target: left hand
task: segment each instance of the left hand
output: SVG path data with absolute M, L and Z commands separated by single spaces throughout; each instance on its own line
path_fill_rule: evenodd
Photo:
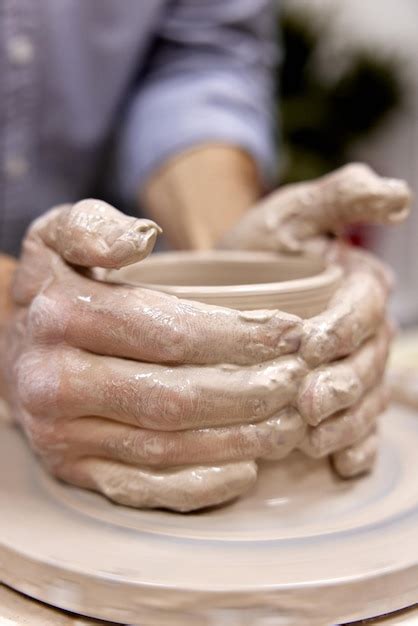
M 402 181 L 380 177 L 364 164 L 350 164 L 318 180 L 286 186 L 273 193 L 254 207 L 222 241 L 221 247 L 295 253 L 314 253 L 322 255 L 328 262 L 337 262 L 345 269 L 343 282 L 322 314 L 304 321 L 300 355 L 312 369 L 301 386 L 297 403 L 298 410 L 310 426 L 302 448 L 310 456 L 319 456 L 339 450 L 332 455 L 334 467 L 342 476 L 351 476 L 369 469 L 376 455 L 375 418 L 386 406 L 386 394 L 382 382 L 392 330 L 387 319 L 387 303 L 392 281 L 390 273 L 377 258 L 336 238 L 347 225 L 358 223 L 399 223 L 408 216 L 411 195 L 407 185 Z

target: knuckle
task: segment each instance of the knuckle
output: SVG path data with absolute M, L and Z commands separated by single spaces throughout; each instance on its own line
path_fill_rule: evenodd
M 17 387 L 19 399 L 23 407 L 29 412 L 36 415 L 51 416 L 59 416 L 69 403 L 69 394 L 71 390 L 71 372 L 74 357 L 64 350 L 58 351 L 37 349 L 23 354 L 19 359 L 16 367 L 17 373 Z
M 28 320 L 28 329 L 31 336 L 38 341 L 58 341 L 64 339 L 66 329 L 71 313 L 71 305 L 63 296 L 59 287 L 51 286 L 45 290 L 34 298 L 29 309 Z
M 189 340 L 186 339 L 186 334 L 183 328 L 183 324 L 171 323 L 164 327 L 161 331 L 161 336 L 159 329 L 156 329 L 156 335 L 158 334 L 160 338 L 157 345 L 159 345 L 161 357 L 165 360 L 173 362 L 183 362 L 187 359 Z M 163 338 L 163 344 L 161 341 Z
M 54 392 L 57 386 L 57 373 L 51 365 L 50 359 L 40 351 L 31 351 L 21 356 L 18 361 L 16 367 L 18 396 L 24 408 L 33 413 L 42 413 L 51 402 L 54 396 Z
M 186 384 L 181 388 L 170 391 L 165 399 L 162 412 L 162 416 L 167 424 L 180 426 L 183 419 L 192 417 L 198 410 L 199 394 L 195 387 L 193 387 L 190 383 Z
M 29 441 L 31 448 L 38 454 L 43 457 L 49 457 L 55 450 L 60 442 L 57 434 L 58 430 L 51 424 L 41 419 L 29 415 L 25 420 L 24 426 L 26 435 Z
M 170 447 L 157 432 L 154 433 L 140 429 L 133 431 L 128 431 L 124 434 L 120 436 L 108 436 L 103 440 L 101 445 L 106 454 L 115 459 L 127 462 L 133 462 L 149 466 L 162 466 L 166 465 L 168 451 Z
M 307 324 L 305 328 L 305 333 L 301 345 L 301 354 L 305 361 L 311 366 L 316 366 L 329 361 L 332 355 L 338 351 L 340 342 L 339 337 L 332 325 L 326 319 L 322 319 L 316 327 L 314 323 Z
M 127 339 L 135 345 L 142 346 L 151 355 L 154 362 L 169 362 L 173 363 L 184 362 L 189 351 L 191 340 L 192 329 L 188 333 L 188 325 L 181 312 L 174 307 L 171 298 L 168 309 L 165 299 L 161 302 L 144 298 L 141 294 L 140 307 L 140 324 L 136 313 L 133 317 L 129 308 L 132 304 L 135 310 L 138 311 L 138 299 L 127 299 L 124 305 L 123 325 L 121 330 L 125 333 Z
M 342 170 L 347 178 L 352 178 L 360 181 L 364 179 L 368 180 L 374 174 L 373 171 L 367 164 L 359 162 L 353 162 L 355 163 L 350 163 L 344 166 Z
M 155 466 L 162 466 L 166 464 L 170 453 L 170 445 L 166 444 L 158 433 L 154 434 L 138 435 L 133 436 L 133 446 L 135 450 L 140 452 L 140 454 L 148 465 Z
M 175 430 L 181 428 L 183 424 L 189 425 L 191 419 L 197 419 L 200 399 L 198 391 L 189 381 L 185 381 L 181 387 L 154 390 L 147 398 L 147 413 L 152 417 L 153 423 L 153 428 L 156 424 L 163 430 Z

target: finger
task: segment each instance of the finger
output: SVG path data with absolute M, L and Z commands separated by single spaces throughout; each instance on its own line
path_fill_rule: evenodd
M 377 416 L 386 409 L 388 402 L 387 390 L 381 385 L 368 392 L 356 406 L 329 418 L 317 426 L 309 429 L 299 448 L 309 456 L 315 458 L 320 458 L 348 447 L 365 438 L 375 426 Z
M 310 366 L 315 366 L 329 362 L 353 352 L 367 339 L 374 334 L 384 319 L 388 294 L 386 290 L 378 279 L 371 273 L 367 271 L 357 271 L 348 275 L 343 284 L 334 295 L 324 313 L 304 321 L 304 333 L 302 339 L 300 352 L 302 356 Z
M 376 385 L 382 378 L 388 356 L 390 341 L 392 334 L 391 329 L 388 323 L 384 323 L 380 328 L 375 336 L 368 340 L 354 353 L 343 360 L 335 362 L 312 371 L 305 377 L 298 390 L 297 407 L 301 415 L 310 425 L 315 426 L 334 413 L 357 403 L 367 390 Z
M 145 361 L 165 363 L 223 363 L 251 364 L 269 360 L 298 350 L 302 331 L 302 320 L 298 317 L 275 310 L 246 312 L 181 300 L 170 295 L 150 290 L 103 284 L 74 274 L 71 280 L 58 281 L 45 288 L 32 304 L 30 315 L 34 339 L 47 343 L 61 342 L 102 355 L 113 355 Z
M 330 239 L 323 236 L 317 237 L 304 244 L 304 251 L 312 256 L 321 257 L 325 259 L 327 263 L 341 265 L 347 274 L 357 271 L 363 271 L 366 269 L 381 283 L 382 287 L 389 292 L 393 288 L 394 282 L 394 275 L 391 269 L 373 254 L 361 248 L 352 245 L 341 239 Z
M 406 181 L 378 176 L 368 165 L 360 163 L 351 163 L 337 170 L 313 183 L 317 188 L 318 204 L 321 226 L 337 232 L 344 226 L 356 223 L 397 223 L 404 220 L 408 216 L 411 200 L 411 193 Z
M 247 462 L 211 467 L 178 468 L 159 471 L 135 467 L 112 461 L 96 458 L 84 458 L 55 469 L 55 474 L 63 480 L 78 486 L 99 492 L 116 503 L 138 508 L 165 508 L 181 512 L 185 512 L 219 504 L 232 500 L 248 490 L 255 482 L 258 468 L 254 462 Z
M 88 199 L 72 205 L 61 205 L 51 210 L 33 222 L 24 240 L 21 259 L 14 281 L 14 296 L 17 302 L 24 304 L 31 300 L 41 287 L 46 278 L 55 273 L 63 271 L 61 259 L 73 265 L 87 267 L 119 268 L 143 259 L 152 251 L 158 234 L 162 230 L 153 222 L 124 215 L 106 203 L 98 200 Z
M 92 456 L 105 458 L 139 466 L 158 467 L 166 467 L 207 464 L 213 465 L 262 458 L 283 458 L 300 443 L 305 433 L 306 425 L 294 409 L 284 409 L 275 416 L 259 423 L 235 426 L 183 431 L 163 432 L 138 428 L 99 418 L 85 417 L 61 425 L 56 435 L 56 444 L 63 443 L 67 449 L 79 457 Z
M 331 232 L 338 234 L 348 225 L 358 223 L 398 223 L 407 217 L 411 200 L 411 192 L 404 181 L 379 177 L 366 165 L 355 163 L 346 166 L 318 180 L 284 186 L 263 200 L 242 218 L 238 225 L 226 235 L 222 243 L 223 247 L 294 252 L 302 250 L 303 242 Z
M 361 441 L 332 455 L 331 463 L 334 469 L 339 476 L 343 478 L 351 478 L 369 472 L 374 465 L 377 457 L 378 445 L 378 438 L 376 432 L 372 432 Z
M 105 358 L 70 350 L 61 350 L 27 355 L 19 364 L 19 375 L 22 401 L 32 414 L 54 418 L 71 418 L 87 415 L 97 415 L 143 427 L 158 430 L 175 430 L 258 421 L 270 416 L 293 401 L 300 381 L 307 371 L 303 361 L 294 357 L 284 357 L 276 362 L 268 362 L 265 366 L 241 367 L 222 366 L 208 367 L 150 365 L 123 359 Z
M 141 260 L 147 256 L 153 248 L 157 235 L 161 230 L 154 222 L 124 215 L 110 205 L 102 201 L 93 199 L 87 199 L 76 203 L 70 207 L 66 206 L 53 209 L 34 223 L 28 236 L 39 237 L 45 245 L 51 248 L 70 264 L 86 267 L 118 268 Z
M 367 270 L 381 285 L 388 295 L 393 290 L 395 283 L 395 275 L 392 269 L 373 254 L 366 251 L 354 247 L 350 247 L 350 251 L 347 255 L 347 264 L 346 266 L 349 272 L 359 271 L 367 269 Z

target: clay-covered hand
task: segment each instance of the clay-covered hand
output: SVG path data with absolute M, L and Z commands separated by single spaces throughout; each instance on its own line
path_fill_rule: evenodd
M 299 388 L 297 403 L 299 412 L 309 426 L 304 440 L 299 448 L 312 457 L 321 457 L 332 455 L 333 465 L 339 474 L 346 477 L 357 475 L 369 469 L 375 460 L 377 448 L 375 435 L 377 418 L 387 406 L 388 396 L 383 380 L 393 330 L 387 322 L 383 322 L 377 332 L 348 357 L 313 369 L 305 378 Z
M 333 458 L 335 468 L 341 475 L 350 476 L 367 470 L 374 460 L 376 449 L 374 434 L 376 418 L 386 405 L 386 394 L 381 384 L 391 333 L 386 319 L 388 297 L 392 280 L 390 273 L 374 256 L 344 243 L 337 238 L 347 225 L 358 223 L 397 224 L 408 216 L 411 193 L 403 181 L 379 177 L 366 165 L 351 164 L 318 180 L 287 186 L 273 193 L 250 211 L 223 240 L 222 247 L 294 253 L 320 254 L 329 262 L 336 262 L 345 269 L 342 284 L 323 313 L 304 321 L 300 355 L 312 369 L 301 387 L 297 407 L 310 426 L 302 447 L 309 455 L 320 456 L 334 452 L 338 445 L 341 450 Z
M 293 404 L 301 381 L 308 371 L 305 362 L 295 354 L 300 344 L 303 322 L 295 316 L 273 311 L 240 312 L 181 300 L 159 292 L 103 282 L 94 268 L 118 268 L 144 258 L 152 249 L 159 228 L 154 223 L 124 216 L 104 202 L 85 200 L 71 206 L 57 207 L 35 222 L 26 237 L 13 286 L 14 309 L 0 338 L 2 354 L 0 376 L 7 379 L 8 402 L 35 451 L 54 475 L 76 485 L 100 491 L 119 503 L 148 507 L 162 506 L 178 510 L 189 510 L 229 500 L 249 488 L 255 480 L 257 468 L 254 459 L 265 456 L 283 457 L 303 439 L 307 425 L 295 409 L 285 408 Z
M 345 166 L 321 178 L 301 183 L 286 185 L 273 192 L 247 213 L 234 228 L 225 235 L 221 243 L 221 247 L 254 250 L 268 250 L 276 252 L 302 252 L 306 250 L 306 243 L 330 233 L 334 235 L 341 233 L 348 224 L 369 223 L 395 224 L 403 221 L 408 215 L 411 195 L 407 184 L 402 180 L 380 177 L 366 164 L 354 163 Z

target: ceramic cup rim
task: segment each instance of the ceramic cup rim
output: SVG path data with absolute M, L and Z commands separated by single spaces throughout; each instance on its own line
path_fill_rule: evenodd
M 290 294 L 300 293 L 302 298 L 304 293 L 329 288 L 339 283 L 342 276 L 342 270 L 340 266 L 333 264 L 326 264 L 323 260 L 316 256 L 305 254 L 292 255 L 269 252 L 212 250 L 210 251 L 174 251 L 157 253 L 140 263 L 140 267 L 145 269 L 149 265 L 164 267 L 174 262 L 179 263 L 200 262 L 227 263 L 232 261 L 237 264 L 264 262 L 280 264 L 287 264 L 292 261 L 296 263 L 314 263 L 322 267 L 319 272 L 304 277 L 278 281 L 243 284 L 202 285 L 178 285 L 171 283 L 141 281 L 134 281 L 124 277 L 132 266 L 116 272 L 111 270 L 108 274 L 108 279 L 137 287 L 160 291 L 188 299 L 199 299 L 199 296 L 213 296 L 220 299 L 240 296 L 246 296 Z

